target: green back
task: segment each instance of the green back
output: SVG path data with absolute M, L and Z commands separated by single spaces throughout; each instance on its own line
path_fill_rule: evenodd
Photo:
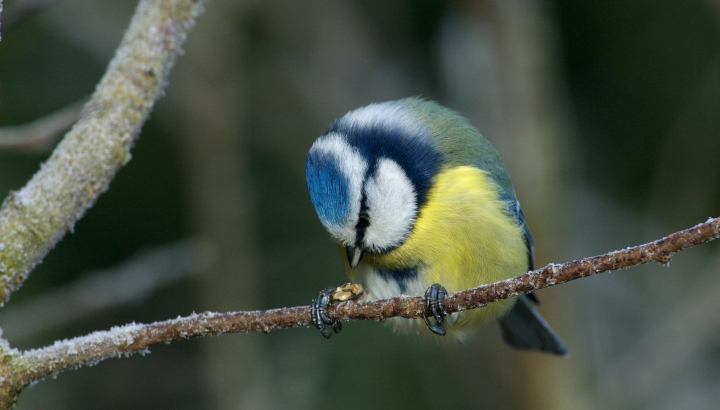
M 437 144 L 438 149 L 443 153 L 447 166 L 469 165 L 477 167 L 489 173 L 497 185 L 502 198 L 515 200 L 515 195 L 510 176 L 498 153 L 494 148 L 468 120 L 453 111 L 434 102 L 413 97 L 400 100 L 397 102 L 406 107 L 417 114 L 421 122 L 429 128 Z

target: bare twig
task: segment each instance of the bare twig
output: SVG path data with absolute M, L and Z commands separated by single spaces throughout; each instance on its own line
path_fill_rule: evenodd
M 208 271 L 217 260 L 217 251 L 212 243 L 202 238 L 191 238 L 139 252 L 117 266 L 102 270 L 84 273 L 78 280 L 66 286 L 52 290 L 28 300 L 8 305 L 0 318 L 3 331 L 3 336 L 14 343 L 40 333 L 62 327 L 105 310 L 145 300 L 162 287 L 197 274 Z
M 106 189 L 118 170 L 130 160 L 130 149 L 153 105 L 165 85 L 168 73 L 188 32 L 202 8 L 203 1 L 181 0 L 146 1 L 141 1 L 121 44 L 90 101 L 85 106 L 80 120 L 67 134 L 47 161 L 22 190 L 10 193 L 0 211 L 0 305 L 7 301 L 11 293 L 18 289 L 33 269 Z
M 166 84 L 168 74 L 187 35 L 203 8 L 205 0 L 141 0 L 139 5 L 116 53 L 90 101 L 85 105 L 80 119 L 66 135 L 43 166 L 20 191 L 10 193 L 0 209 L 0 305 L 4 305 L 12 293 L 18 289 L 33 269 L 106 189 L 115 175 L 131 158 L 130 149 L 150 111 Z M 65 369 L 64 363 L 73 362 L 66 357 L 43 356 L 43 350 L 29 357 L 19 356 L 4 339 L 0 339 L 0 408 L 10 408 L 16 404 L 18 394 L 29 382 L 41 377 L 49 369 Z M 86 354 L 82 351 L 67 351 L 67 356 L 84 357 L 83 364 L 106 357 L 105 353 Z M 44 361 L 38 367 L 32 367 L 38 360 Z
M 38 152 L 45 152 L 49 150 L 54 142 L 61 132 L 65 131 L 79 119 L 81 111 L 86 101 L 83 100 L 43 117 L 26 124 L 18 126 L 11 126 L 0 128 L 0 150 L 5 151 Z
M 5 33 L 9 32 L 23 22 L 28 20 L 36 14 L 45 10 L 51 7 L 61 0 L 18 0 L 13 2 L 6 12 L 3 21 L 3 28 Z
M 204 313 L 147 325 L 133 324 L 58 343 L 49 347 L 25 352 L 20 355 L 20 360 L 28 370 L 23 380 L 25 384 L 66 369 L 96 362 L 119 355 L 145 351 L 150 346 L 182 339 L 215 334 L 242 332 L 269 332 L 276 329 L 310 325 L 310 306 L 259 311 L 224 313 Z M 664 264 L 669 262 L 672 254 L 688 248 L 720 237 L 720 218 L 715 218 L 686 230 L 675 233 L 654 242 L 560 265 L 552 264 L 538 270 L 529 272 L 521 276 L 449 295 L 445 300 L 445 310 L 450 313 L 484 306 L 490 303 L 547 287 L 600 273 L 629 267 L 653 261 Z M 367 320 L 383 321 L 393 317 L 416 319 L 421 317 L 424 303 L 421 297 L 398 296 L 390 299 L 374 301 L 349 301 L 330 306 L 329 314 L 342 321 Z

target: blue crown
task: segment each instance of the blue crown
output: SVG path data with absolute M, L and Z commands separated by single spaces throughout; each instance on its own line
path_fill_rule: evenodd
M 347 220 L 349 212 L 349 203 L 348 182 L 337 166 L 337 160 L 332 154 L 314 151 L 308 154 L 306 161 L 306 177 L 311 200 L 322 223 L 328 225 L 340 226 Z

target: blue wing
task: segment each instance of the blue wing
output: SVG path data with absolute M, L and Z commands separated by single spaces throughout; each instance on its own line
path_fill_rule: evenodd
M 524 232 L 524 237 L 526 245 L 528 252 L 528 270 L 534 270 L 534 243 L 528 227 L 526 223 L 524 215 L 521 206 L 517 200 L 515 200 L 514 208 L 514 212 L 517 219 L 519 223 L 523 228 Z
M 498 320 L 501 330 L 502 337 L 506 343 L 516 348 L 522 349 L 537 350 L 558 355 L 565 355 L 569 352 L 567 346 L 534 308 L 532 302 L 539 305 L 539 301 L 533 292 L 525 295 L 520 295 L 515 305 L 505 316 Z M 522 226 L 528 254 L 528 270 L 534 270 L 534 243 L 519 203 L 515 198 L 509 207 L 518 222 Z

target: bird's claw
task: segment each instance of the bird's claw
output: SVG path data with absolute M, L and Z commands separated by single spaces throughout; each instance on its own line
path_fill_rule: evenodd
M 311 318 L 313 324 L 327 340 L 331 337 L 332 333 L 326 329 L 326 325 L 330 325 L 333 332 L 338 333 L 342 330 L 342 323 L 328 317 L 328 306 L 332 300 L 336 289 L 335 287 L 326 287 L 319 292 L 317 298 L 313 299 L 311 306 Z
M 444 300 L 447 293 L 446 289 L 442 286 L 438 284 L 434 284 L 425 291 L 425 309 L 423 312 L 423 317 L 428 328 L 437 335 L 443 336 L 446 334 L 447 330 L 445 319 L 446 314 L 444 310 Z M 427 318 L 429 313 L 431 313 L 435 320 L 434 324 Z

